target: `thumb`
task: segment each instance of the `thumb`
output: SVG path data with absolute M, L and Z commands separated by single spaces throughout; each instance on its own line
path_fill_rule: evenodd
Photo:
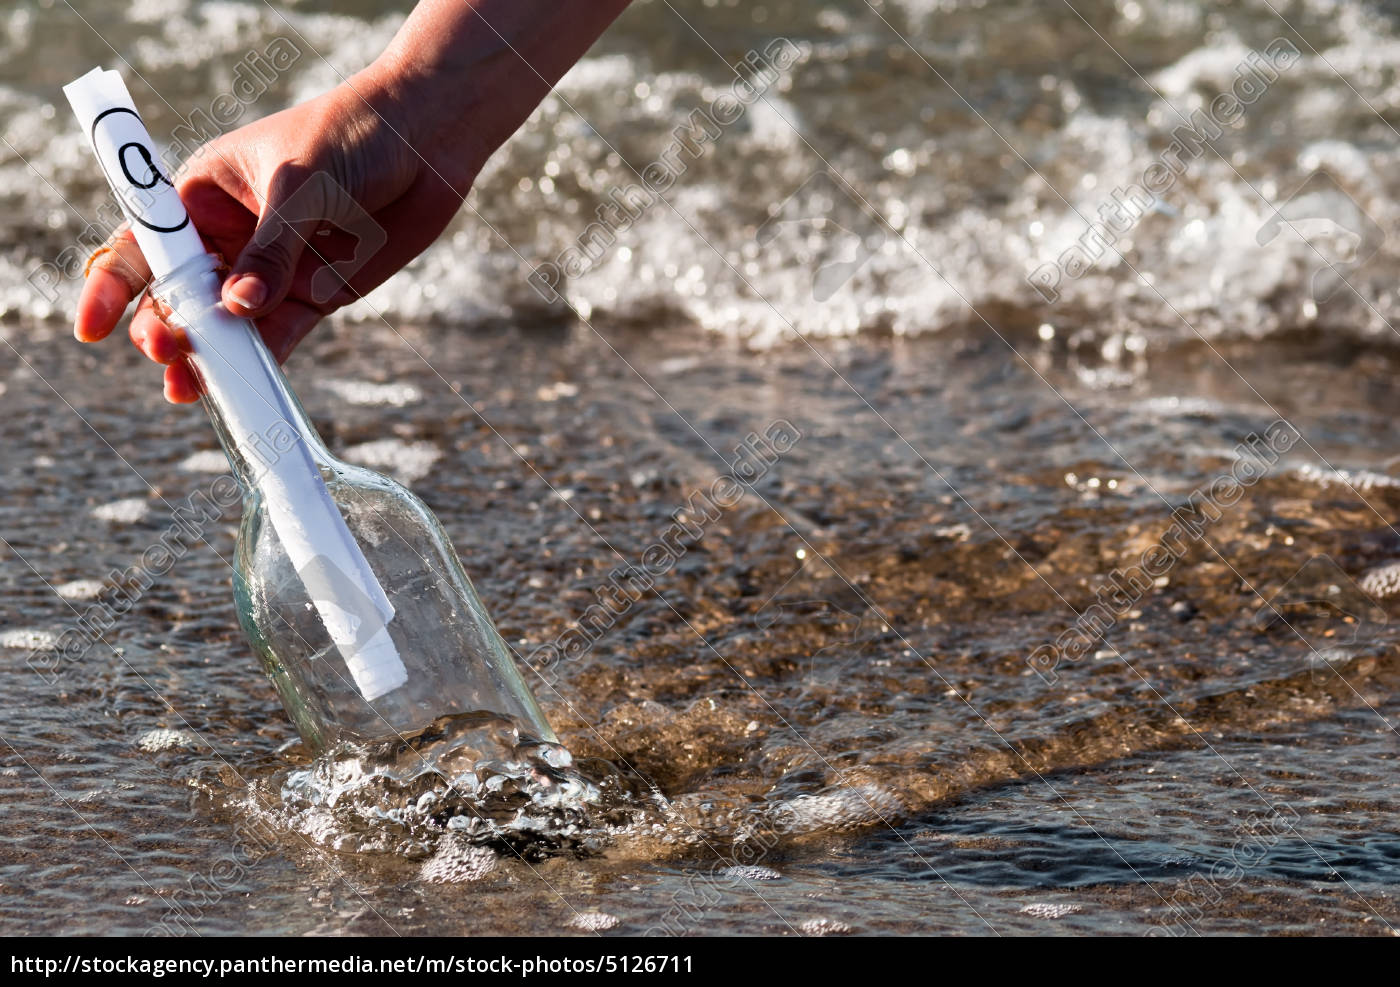
M 274 172 L 269 183 L 263 209 L 253 234 L 234 264 L 223 290 L 225 304 L 238 314 L 253 317 L 264 315 L 276 308 L 288 294 L 298 262 L 319 228 L 325 223 L 334 221 L 345 191 L 324 170 L 308 174 L 305 169 L 292 165 L 283 165 Z

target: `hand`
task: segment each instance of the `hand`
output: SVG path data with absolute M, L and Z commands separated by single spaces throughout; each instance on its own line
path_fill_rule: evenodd
M 556 0 L 420 0 L 388 48 L 370 67 L 325 95 L 222 136 L 201 150 L 175 183 L 197 230 L 233 266 L 222 290 L 224 304 L 235 313 L 253 318 L 273 353 L 281 362 L 323 316 L 377 286 L 432 243 L 455 213 L 488 156 L 520 126 L 552 86 L 627 5 L 628 0 L 561 3 Z M 150 278 L 150 270 L 129 231 L 119 231 L 94 259 L 79 301 L 74 334 L 85 343 L 106 337 Z M 144 297 L 130 323 L 131 341 L 152 360 L 165 366 L 165 397 L 172 402 L 195 401 L 199 388 L 175 336 Z M 361 267 L 347 224 L 368 212 L 387 239 Z
M 199 150 L 175 181 L 182 199 L 209 248 L 220 253 L 232 266 L 222 290 L 224 305 L 237 314 L 252 318 L 275 357 L 282 362 L 323 316 L 376 287 L 425 249 L 440 233 L 460 205 L 484 158 L 460 147 L 445 156 L 422 113 L 407 112 L 405 97 L 371 68 L 324 95 L 221 136 Z M 74 335 L 84 343 L 103 339 L 114 329 L 131 300 L 142 293 L 151 273 L 128 229 L 119 229 L 93 261 L 78 303 Z M 174 332 L 158 318 L 148 295 L 142 299 L 128 327 L 131 340 L 148 358 L 165 366 L 164 393 L 169 402 L 186 403 L 198 398 L 198 385 Z M 376 238 L 362 238 L 347 232 L 367 215 L 383 230 Z M 380 241 L 371 257 L 358 256 L 372 239 Z

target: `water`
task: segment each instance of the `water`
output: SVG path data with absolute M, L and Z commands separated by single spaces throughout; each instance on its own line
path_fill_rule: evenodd
M 160 406 L 153 371 L 126 345 L 80 348 L 67 337 L 72 284 L 25 281 L 77 237 L 102 198 L 57 87 L 113 53 L 65 4 L 15 7 L 6 20 L 0 189 L 11 225 L 0 284 L 4 336 L 0 676 L 10 701 L 0 754 L 8 826 L 0 840 L 0 921 L 7 932 L 412 933 L 1393 932 L 1400 851 L 1394 825 L 1400 474 L 1390 418 L 1399 404 L 1393 268 L 1397 23 L 1383 5 L 1116 4 L 639 4 L 497 159 L 444 239 L 410 270 L 312 339 L 288 370 L 331 447 L 408 480 L 442 518 L 506 639 L 519 651 L 564 746 L 541 745 L 498 723 L 446 724 L 411 750 L 345 751 L 332 763 L 309 763 L 236 629 L 229 583 L 236 506 L 181 536 L 173 513 L 223 469 L 201 412 Z M 156 134 L 230 85 L 235 63 L 282 35 L 305 53 L 247 112 L 268 111 L 330 83 L 371 55 L 397 23 L 377 8 L 172 3 L 77 7 L 165 100 L 127 74 Z M 803 57 L 565 292 L 585 322 L 527 285 L 529 266 L 560 256 L 606 198 L 662 152 L 674 127 L 730 84 L 724 66 L 785 36 Z M 1051 303 L 1026 278 L 1075 242 L 1103 202 L 1160 158 L 1180 118 L 1231 86 L 1246 55 L 1282 37 L 1301 53 L 1116 245 Z M 72 659 L 80 614 L 127 599 L 104 641 Z M 1083 655 L 1045 651 L 1089 613 L 1101 621 Z M 1112 573 L 1147 564 L 1155 574 L 1104 610 Z M 1220 492 L 1185 539 L 1171 511 Z M 726 473 L 755 482 L 722 508 L 711 498 Z M 653 577 L 646 593 L 608 575 L 627 564 Z M 1270 236 L 1271 204 L 1295 226 Z

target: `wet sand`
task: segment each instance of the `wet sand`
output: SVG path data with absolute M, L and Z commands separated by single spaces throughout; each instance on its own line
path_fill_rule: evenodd
M 70 628 L 97 578 L 138 561 L 184 499 L 217 476 L 202 412 L 162 407 L 135 352 L 80 350 L 48 326 L 25 327 L 29 363 L 6 378 L 6 552 L 4 801 L 26 821 L 6 836 L 0 913 L 11 932 L 141 932 L 189 910 L 200 933 L 639 933 L 1387 931 L 1394 922 L 1393 760 L 1397 658 L 1385 580 L 1365 577 L 1400 555 L 1389 523 L 1400 497 L 1381 457 L 1364 453 L 1390 425 L 1394 353 L 1325 351 L 1302 340 L 1249 371 L 1257 396 L 1211 353 L 1188 348 L 1138 355 L 1131 387 L 1084 386 L 1112 367 L 1026 333 L 1011 350 L 975 337 L 788 346 L 760 354 L 668 333 L 560 326 L 406 330 L 442 377 L 364 328 L 327 329 L 288 369 L 332 448 L 402 472 L 442 518 L 504 635 L 525 660 L 583 623 L 586 645 L 531 678 L 583 779 L 602 785 L 607 797 L 550 816 L 534 834 L 484 851 L 464 832 L 424 823 L 411 842 L 377 839 L 403 822 L 298 805 L 280 788 L 306 758 L 234 624 L 228 568 L 235 516 L 216 522 L 84 658 L 40 675 L 25 644 Z M 1306 436 L 1227 508 L 1082 660 L 1062 660 L 1049 682 L 1028 659 L 1094 603 L 1094 589 L 1163 538 L 1175 510 L 1237 462 L 1235 448 L 1283 414 Z M 668 539 L 675 513 L 733 469 L 744 440 L 782 418 L 801 433 L 726 510 L 682 516 L 686 537 Z M 649 558 L 656 584 L 602 624 L 585 616 L 614 569 Z

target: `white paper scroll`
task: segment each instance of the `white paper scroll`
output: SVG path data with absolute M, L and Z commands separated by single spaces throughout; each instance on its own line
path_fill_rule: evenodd
M 220 283 L 200 262 L 206 253 L 119 73 L 96 68 L 63 89 L 128 220 L 155 279 L 173 275 L 163 297 L 190 338 L 192 358 L 234 437 L 262 439 L 250 444 L 276 450 L 258 458 L 258 482 L 274 529 L 363 697 L 369 702 L 407 683 L 407 671 L 387 630 L 395 612 L 330 494 L 299 427 L 300 415 L 288 407 L 278 368 L 252 323 L 227 311 L 220 302 Z

